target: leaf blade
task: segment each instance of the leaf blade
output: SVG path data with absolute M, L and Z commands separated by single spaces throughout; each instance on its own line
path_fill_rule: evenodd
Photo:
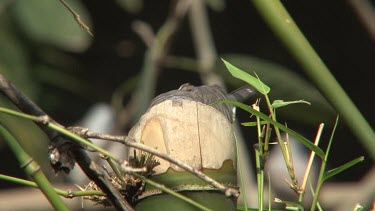
M 254 87 L 258 91 L 263 94 L 267 94 L 270 92 L 270 88 L 259 79 L 242 70 L 238 68 L 226 61 L 227 60 L 222 59 L 222 60 L 230 73 L 231 73 L 233 77 L 237 78 L 245 82 Z
M 278 108 L 293 104 L 302 104 L 300 103 L 311 105 L 311 103 L 307 101 L 302 100 L 288 101 L 279 100 L 275 100 L 272 104 L 273 109 L 274 108 Z
M 323 150 L 316 146 L 309 140 L 291 129 L 273 120 L 266 115 L 256 110 L 245 104 L 236 101 L 230 100 L 224 100 L 222 101 L 217 102 L 220 103 L 227 103 L 233 105 L 246 111 L 266 121 L 291 135 L 308 148 L 313 151 L 319 156 L 322 158 L 326 157 L 325 156 L 325 152 L 324 154 Z
M 357 158 L 340 166 L 330 170 L 325 173 L 323 177 L 323 181 L 324 181 L 338 174 L 359 163 L 360 162 L 364 161 L 364 156 L 361 156 Z

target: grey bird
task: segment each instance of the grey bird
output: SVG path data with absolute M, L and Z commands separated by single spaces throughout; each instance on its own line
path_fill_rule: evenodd
M 195 86 L 187 83 L 182 85 L 181 85 L 179 89 L 170 91 L 159 95 L 154 98 L 151 103 L 150 108 L 166 100 L 179 101 L 186 100 L 190 100 L 200 102 L 212 106 L 224 114 L 229 121 L 232 122 L 234 121 L 235 111 L 235 107 L 227 103 L 223 103 L 213 104 L 222 100 L 233 100 L 243 102 L 248 99 L 252 96 L 256 94 L 255 89 L 248 85 L 239 88 L 229 93 L 228 93 L 221 87 L 217 85 L 209 85 Z

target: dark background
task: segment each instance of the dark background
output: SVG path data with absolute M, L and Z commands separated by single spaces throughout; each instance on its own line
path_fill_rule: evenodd
M 346 1 L 282 1 L 304 34 L 365 117 L 373 125 L 374 108 L 372 81 L 371 73 L 374 66 L 375 45 L 373 40 L 361 24 L 353 10 Z M 162 24 L 167 14 L 169 1 L 161 1 L 157 4 L 145 1 L 144 8 L 140 15 L 129 15 L 116 5 L 109 2 L 105 4 L 97 1 L 84 1 L 93 17 L 95 40 L 92 46 L 83 54 L 77 56 L 80 62 L 88 72 L 86 76 L 93 84 L 100 84 L 103 92 L 102 100 L 109 100 L 112 90 L 127 77 L 138 73 L 143 61 L 144 46 L 139 39 L 131 30 L 129 26 L 133 20 L 140 19 L 151 24 L 156 29 Z M 209 11 L 209 19 L 218 54 L 235 53 L 252 55 L 278 63 L 291 69 L 302 76 L 306 77 L 300 67 L 263 21 L 253 6 L 250 1 L 226 1 L 226 8 L 221 12 Z M 360 143 L 344 125 L 338 131 L 332 147 L 331 164 L 336 167 L 349 159 L 367 154 Z M 180 84 L 188 82 L 197 85 L 201 84 L 198 75 L 190 73 L 166 70 L 160 75 L 157 93 L 177 88 Z M 173 54 L 195 57 L 188 21 L 185 21 L 179 32 L 171 50 Z M 357 180 L 368 170 L 372 160 L 368 157 L 365 162 L 344 173 L 337 175 L 334 179 L 341 180 Z M 130 58 L 120 58 L 112 48 L 125 39 L 135 44 L 134 56 Z M 307 125 L 307 131 L 314 134 L 316 126 Z M 294 123 L 289 121 L 288 124 L 292 129 L 294 125 L 301 129 L 299 122 Z M 330 133 L 327 127 L 325 141 L 329 138 Z M 285 81 L 282 83 L 293 83 L 293 81 Z M 111 74 L 102 74 L 111 70 Z M 240 119 L 246 120 L 246 116 Z
M 146 46 L 132 30 L 131 25 L 134 20 L 141 20 L 150 24 L 155 31 L 163 24 L 168 13 L 170 1 L 144 1 L 143 9 L 137 14 L 128 13 L 115 1 L 82 0 L 90 15 L 94 37 L 89 47 L 81 52 L 71 52 L 49 44 L 33 41 L 13 19 L 11 4 L 5 12 L 15 34 L 27 53 L 27 61 L 30 68 L 28 74 L 39 92 L 33 99 L 54 118 L 62 124 L 68 125 L 79 120 L 90 106 L 98 102 L 110 102 L 113 93 L 123 82 L 139 73 L 142 67 Z M 374 127 L 373 73 L 375 62 L 375 39 L 368 33 L 347 1 L 323 1 L 282 1 L 302 31 L 325 63 L 368 121 Z M 219 55 L 231 53 L 250 55 L 261 58 L 286 67 L 309 81 L 301 68 L 261 18 L 249 0 L 238 0 L 234 1 L 225 1 L 226 6 L 221 12 L 208 9 L 209 19 L 215 44 Z M 364 154 L 366 161 L 334 177 L 335 181 L 354 181 L 363 177 L 373 164 L 359 141 L 341 120 L 335 136 L 329 163 L 330 167 L 338 166 Z M 80 94 L 41 80 L 33 71 L 42 64 L 79 79 L 88 88 Z M 157 94 L 176 88 L 187 82 L 197 85 L 203 83 L 195 72 L 164 68 L 157 80 Z M 177 34 L 170 50 L 170 54 L 195 58 L 189 22 L 186 18 Z M 319 122 L 304 123 L 291 119 L 286 115 L 281 117 L 281 121 L 287 121 L 289 127 L 296 128 L 312 140 Z M 7 174 L 22 175 L 21 169 L 14 169 L 14 163 L 1 163 L 2 169 L 7 169 Z M 0 152 L 1 160 L 15 160 L 3 144 Z M 323 136 L 322 148 L 326 147 L 332 126 L 332 122 L 327 127 Z M 245 137 L 250 141 L 255 135 L 251 129 L 243 128 Z M 239 121 L 248 121 L 248 115 L 239 111 Z M 122 103 L 126 104 L 130 99 L 130 95 L 126 95 Z M 293 81 L 284 80 L 279 83 L 293 83 Z M 129 124 L 124 133 L 131 127 Z M 335 117 L 330 116 L 333 122 Z

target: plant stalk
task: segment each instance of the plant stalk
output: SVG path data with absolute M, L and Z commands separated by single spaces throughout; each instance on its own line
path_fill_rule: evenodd
M 370 125 L 360 112 L 329 70 L 295 23 L 292 18 L 279 0 L 274 0 L 270 1 L 264 0 L 253 0 L 252 2 L 271 29 L 285 45 L 290 52 L 300 64 L 308 75 L 325 96 L 327 99 L 345 121 L 347 126 L 351 129 L 353 133 L 361 142 L 373 159 L 375 160 L 375 150 L 369 150 L 371 149 L 375 149 L 375 133 Z
M 69 210 L 65 203 L 62 200 L 56 192 L 46 177 L 41 170 L 39 165 L 26 153 L 18 142 L 15 138 L 7 129 L 0 125 L 0 133 L 3 137 L 12 151 L 27 174 L 29 176 L 35 181 L 38 187 L 42 192 L 51 204 L 56 210 Z

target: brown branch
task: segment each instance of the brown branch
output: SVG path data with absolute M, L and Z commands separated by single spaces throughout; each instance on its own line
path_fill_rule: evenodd
M 170 162 L 191 173 L 215 187 L 226 194 L 226 196 L 234 196 L 238 198 L 239 194 L 238 190 L 228 187 L 216 181 L 210 177 L 206 175 L 200 171 L 170 156 L 155 149 L 149 147 L 140 143 L 135 142 L 135 140 L 127 136 L 114 136 L 106 134 L 97 133 L 89 131 L 85 133 L 85 138 L 94 138 L 99 139 L 108 140 L 124 144 L 124 145 L 138 149 L 147 152 L 163 159 Z
M 106 177 L 102 170 L 93 162 L 83 148 L 75 142 L 46 127 L 42 120 L 37 124 L 45 133 L 49 138 L 51 140 L 49 148 L 49 154 L 52 166 L 56 172 L 62 170 L 68 173 L 74 166 L 74 162 L 77 162 L 82 169 L 89 178 L 96 183 L 99 188 L 106 194 L 109 201 L 117 210 L 134 210 L 125 200 L 119 192 L 118 190 L 113 187 L 108 177 Z M 48 116 L 44 111 L 22 93 L 8 80 L 0 73 L 0 92 L 2 93 L 23 112 L 31 115 L 43 117 L 41 119 L 48 119 L 48 121 L 56 123 L 53 119 Z

